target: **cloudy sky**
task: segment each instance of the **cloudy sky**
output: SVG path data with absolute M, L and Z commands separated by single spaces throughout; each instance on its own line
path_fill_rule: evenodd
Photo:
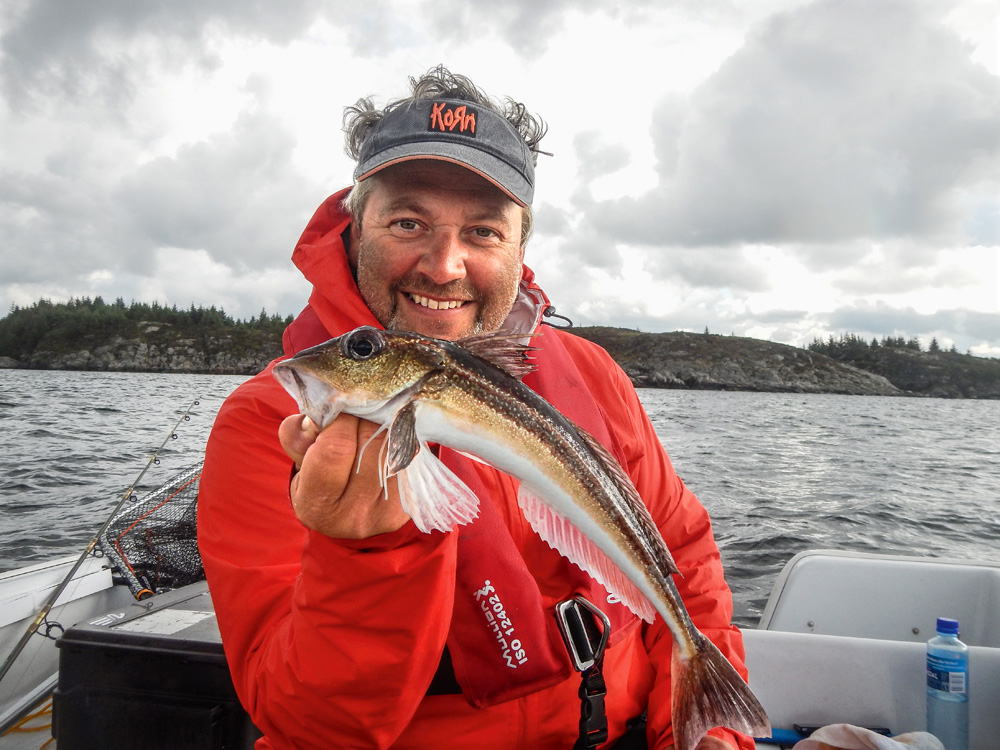
M 828 334 L 901 335 L 1000 358 L 1000 11 L 994 0 L 648 0 L 614 3 L 585 0 L 516 0 L 492 4 L 446 0 L 5 0 L 0 6 L 0 316 L 13 305 L 94 295 L 162 304 L 220 306 L 235 317 L 299 311 L 309 290 L 288 259 L 295 241 L 317 204 L 351 179 L 340 126 L 344 106 L 370 94 L 380 103 L 406 94 L 407 79 L 441 62 L 496 95 L 510 95 L 543 117 L 550 127 L 537 173 L 536 230 L 526 257 L 559 310 L 579 324 L 605 324 L 654 331 L 688 330 L 749 336 L 803 346 Z

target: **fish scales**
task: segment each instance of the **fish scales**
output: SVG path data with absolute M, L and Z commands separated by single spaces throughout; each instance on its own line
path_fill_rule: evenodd
M 526 347 L 512 334 L 483 334 L 455 343 L 412 334 L 362 327 L 276 365 L 274 374 L 308 416 L 323 428 L 344 412 L 376 422 L 388 431 L 383 479 L 396 474 L 402 504 L 421 530 L 448 530 L 475 517 L 478 500 L 426 447 L 434 442 L 475 457 L 519 480 L 518 502 L 533 529 L 549 544 L 592 575 L 639 615 L 652 622 L 654 608 L 662 616 L 673 637 L 671 701 L 675 748 L 692 750 L 708 729 L 723 725 L 758 737 L 771 732 L 764 710 L 734 668 L 692 622 L 670 575 L 677 571 L 664 541 L 624 470 L 601 445 L 518 379 L 530 370 Z
M 457 411 L 477 411 L 477 418 L 472 421 L 479 426 L 496 422 L 504 442 L 518 447 L 523 455 L 548 455 L 549 466 L 557 470 L 554 481 L 575 495 L 594 521 L 617 540 L 616 546 L 627 551 L 637 569 L 645 572 L 650 590 L 665 589 L 667 600 L 662 604 L 670 610 L 668 621 L 686 651 L 693 648 L 688 635 L 689 619 L 683 609 L 678 607 L 679 597 L 669 576 L 674 570 L 669 553 L 644 505 L 622 492 L 590 445 L 580 437 L 580 430 L 543 399 L 522 384 L 516 383 L 520 398 L 510 399 L 510 376 L 492 366 L 485 367 L 481 359 L 473 358 L 464 349 L 452 353 L 449 365 L 454 367 L 455 378 L 448 378 L 451 386 L 438 397 L 445 399 L 458 392 L 468 395 L 468 406 Z

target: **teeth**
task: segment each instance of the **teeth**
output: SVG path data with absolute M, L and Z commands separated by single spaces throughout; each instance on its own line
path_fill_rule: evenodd
M 409 298 L 414 302 L 430 309 L 452 309 L 457 308 L 463 305 L 464 301 L 459 300 L 441 301 L 431 299 L 415 294 L 408 294 Z

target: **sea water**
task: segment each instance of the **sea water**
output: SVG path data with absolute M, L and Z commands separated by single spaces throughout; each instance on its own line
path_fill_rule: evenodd
M 996 559 L 1000 548 L 1000 401 L 991 401 L 641 389 L 640 396 L 677 471 L 709 510 L 734 597 L 736 624 L 755 626 L 779 570 L 794 554 L 807 549 L 823 548 L 974 559 Z M 136 491 L 140 495 L 200 460 L 214 416 L 225 396 L 247 378 L 230 376 L 0 370 L 0 571 L 80 552 L 187 408 L 191 419 L 182 423 Z

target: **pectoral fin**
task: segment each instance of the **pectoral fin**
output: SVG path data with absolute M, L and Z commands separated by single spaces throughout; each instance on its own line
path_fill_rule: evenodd
M 411 401 L 399 410 L 388 429 L 383 469 L 384 477 L 396 476 L 402 507 L 421 531 L 428 532 L 432 530 L 449 531 L 456 525 L 465 524 L 478 516 L 478 498 L 454 473 L 437 458 L 426 443 L 420 440 L 416 428 L 417 401 Z
M 420 442 L 416 432 L 415 407 L 415 402 L 411 401 L 398 411 L 388 429 L 386 463 L 385 469 L 387 476 L 391 476 L 401 471 L 410 465 L 420 449 Z
M 421 531 L 428 532 L 432 530 L 451 531 L 455 526 L 467 523 L 478 516 L 478 499 L 468 486 L 435 456 L 426 443 L 422 443 L 417 453 L 407 467 L 396 475 L 402 507 Z
M 576 527 L 523 484 L 518 489 L 518 502 L 529 524 L 540 537 L 561 554 L 586 572 L 626 605 L 634 614 L 651 623 L 656 615 L 652 603 L 596 545 Z

